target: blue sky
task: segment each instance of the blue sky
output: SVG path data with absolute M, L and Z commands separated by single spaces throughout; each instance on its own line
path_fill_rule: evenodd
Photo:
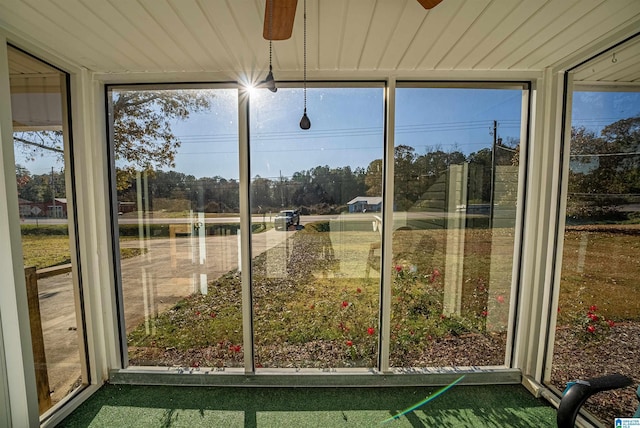
M 304 97 L 301 89 L 281 89 L 274 93 L 262 89 L 252 92 L 250 104 L 251 177 L 258 175 L 264 178 L 290 177 L 293 173 L 319 166 L 366 168 L 371 161 L 382 158 L 384 141 L 384 88 L 309 88 L 307 95 L 307 111 L 312 123 L 311 130 L 300 130 L 299 122 L 303 112 Z M 417 154 L 423 154 L 430 150 L 440 149 L 445 151 L 460 150 L 467 154 L 491 146 L 493 121 L 498 120 L 498 135 L 503 138 L 519 138 L 522 94 L 519 90 L 418 89 L 407 88 L 398 90 L 396 105 L 396 145 L 408 145 L 415 148 Z M 235 99 L 225 97 L 217 106 L 226 113 L 194 115 L 190 122 L 175 124 L 175 132 L 184 142 L 176 159 L 176 170 L 199 176 L 219 175 L 226 178 L 237 178 L 237 125 L 235 113 Z
M 251 96 L 250 122 L 251 152 L 251 177 L 258 175 L 265 178 L 289 177 L 294 173 L 318 166 L 366 168 L 371 161 L 382 158 L 384 117 L 383 88 L 309 88 L 307 106 L 312 125 L 309 131 L 299 129 L 304 100 L 302 89 L 280 89 L 276 94 L 264 89 L 254 91 Z M 417 155 L 436 149 L 447 151 L 460 150 L 466 154 L 491 146 L 493 120 L 498 121 L 498 137 L 518 139 L 520 134 L 521 94 L 520 90 L 416 88 L 399 88 L 396 97 L 396 143 L 414 147 Z M 229 179 L 239 177 L 238 154 L 237 91 L 233 89 L 216 90 L 211 112 L 192 114 L 187 121 L 173 123 L 174 133 L 183 141 L 176 157 L 176 171 L 197 176 L 219 176 Z M 622 118 L 640 114 L 640 93 L 575 92 L 572 123 L 598 131 L 604 126 Z M 15 151 L 17 161 L 35 174 L 50 173 L 52 165 L 58 172 L 63 166 L 55 154 L 45 153 L 35 161 L 26 161 L 19 151 Z

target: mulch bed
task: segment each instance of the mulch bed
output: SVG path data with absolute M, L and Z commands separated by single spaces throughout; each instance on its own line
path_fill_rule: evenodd
M 634 378 L 634 386 L 612 391 L 602 392 L 594 395 L 588 399 L 585 405 L 586 409 L 607 424 L 613 424 L 614 419 L 618 417 L 632 417 L 639 405 L 635 390 L 640 382 L 640 323 L 622 323 L 611 329 L 606 337 L 600 340 L 588 341 L 577 340 L 571 330 L 564 328 L 557 328 L 556 333 L 551 379 L 553 385 L 561 391 L 565 388 L 567 382 L 579 379 L 588 379 L 614 373 L 622 374 Z
M 616 417 L 631 417 L 638 406 L 635 389 L 640 381 L 640 324 L 634 323 L 619 324 L 610 331 L 607 337 L 601 340 L 584 342 L 576 339 L 570 329 L 558 328 L 556 332 L 555 351 L 553 357 L 551 384 L 562 391 L 569 381 L 601 376 L 612 373 L 622 373 L 635 379 L 634 386 L 618 390 L 599 393 L 591 397 L 585 405 L 586 409 L 606 423 L 612 422 Z M 391 366 L 437 367 L 442 366 L 487 366 L 504 365 L 505 334 L 488 335 L 470 334 L 439 339 L 428 342 L 421 354 L 403 354 L 397 351 L 391 353 Z M 327 341 L 312 341 L 305 344 L 296 345 L 285 343 L 257 348 L 258 367 L 307 368 L 370 367 L 372 362 L 348 360 L 343 346 Z M 243 354 L 219 345 L 184 352 L 175 349 L 143 348 L 129 348 L 130 362 L 132 366 L 154 365 L 185 368 L 222 366 L 222 360 L 226 367 L 243 367 Z

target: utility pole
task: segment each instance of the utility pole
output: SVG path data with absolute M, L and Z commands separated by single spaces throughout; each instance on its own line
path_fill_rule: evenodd
M 497 122 L 495 119 L 493 122 L 493 139 L 491 155 L 491 172 L 490 195 L 490 201 L 489 224 L 489 228 L 493 229 L 494 211 L 494 200 L 495 202 L 494 194 L 495 190 L 496 168 L 496 158 L 497 140 L 498 142 L 497 133 Z

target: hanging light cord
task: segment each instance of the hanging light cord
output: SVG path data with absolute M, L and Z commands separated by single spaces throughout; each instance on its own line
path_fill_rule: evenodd
M 304 22 L 303 29 L 303 83 L 304 105 L 304 111 L 306 114 L 307 106 L 307 86 L 306 82 L 307 78 L 307 23 L 306 19 L 307 17 L 306 0 L 304 0 L 304 7 L 303 22 Z
M 300 121 L 300 128 L 304 130 L 310 129 L 311 125 L 310 119 L 308 118 L 307 113 L 307 54 L 306 50 L 307 46 L 306 37 L 307 39 L 306 14 L 306 0 L 304 0 L 304 27 L 303 50 L 303 83 L 304 105 L 304 112 L 302 117 Z
M 273 4 L 274 0 L 269 0 L 270 9 L 269 14 L 270 14 L 269 21 L 269 62 L 270 72 L 272 68 L 272 37 L 273 15 Z

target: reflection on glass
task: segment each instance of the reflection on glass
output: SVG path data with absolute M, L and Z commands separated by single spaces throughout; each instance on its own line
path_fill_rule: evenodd
M 383 150 L 383 88 L 332 87 L 308 89 L 308 113 L 314 124 L 312 130 L 302 131 L 299 126 L 302 89 L 279 88 L 276 94 L 261 89 L 252 94 L 250 115 L 251 203 L 254 230 L 262 231 L 252 235 L 252 280 L 256 367 L 334 368 L 345 367 L 375 367 L 377 358 L 380 267 L 380 235 L 382 172 L 380 168 Z
M 393 236 L 392 249 L 392 296 L 390 365 L 394 367 L 473 366 L 504 365 L 512 279 L 522 91 L 502 89 L 463 89 L 402 87 L 397 90 L 396 115 Z
M 569 166 L 566 222 L 556 330 L 550 383 L 562 391 L 567 382 L 612 373 L 619 373 L 637 379 L 637 350 L 640 345 L 640 267 L 638 260 L 640 241 L 640 94 L 632 92 L 574 92 L 573 97 L 573 111 Z M 618 417 L 632 417 L 637 404 L 633 388 L 596 394 L 584 406 L 606 424 Z
M 73 187 L 67 182 L 69 166 L 65 162 L 65 154 L 69 149 L 65 144 L 66 126 L 63 101 L 66 97 L 64 84 L 66 76 L 57 70 L 13 48 L 8 48 L 16 174 L 26 281 L 39 407 L 41 414 L 88 381 L 85 370 L 83 327 L 79 306 L 79 286 L 71 273 L 77 260 L 70 239 L 70 231 L 75 226 L 67 222 L 72 211 L 71 194 Z
M 240 278 L 238 270 L 239 215 L 237 89 L 167 89 L 147 90 L 111 89 L 110 96 L 113 132 L 111 142 L 114 150 L 119 238 L 121 283 L 130 366 L 227 367 L 242 366 L 242 320 Z

